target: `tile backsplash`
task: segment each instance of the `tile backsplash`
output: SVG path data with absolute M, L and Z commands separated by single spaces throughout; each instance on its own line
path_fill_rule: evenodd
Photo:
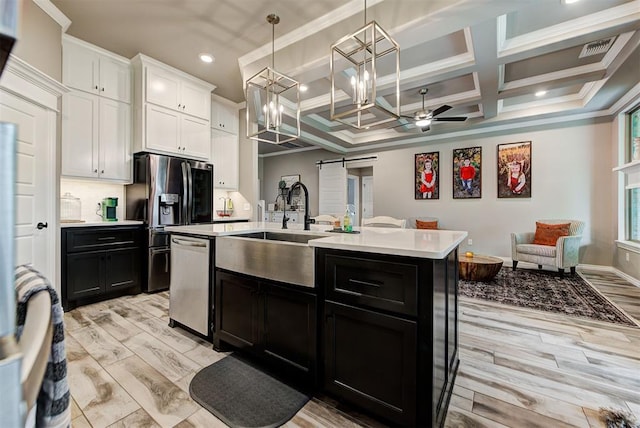
M 94 181 L 77 180 L 61 178 L 60 185 L 60 196 L 68 192 L 81 200 L 81 219 L 90 222 L 101 220 L 101 216 L 95 213 L 99 210 L 98 205 L 104 197 L 114 197 L 118 198 L 118 205 L 116 211 L 118 220 L 125 220 L 125 189 L 124 185 L 118 184 L 105 183 Z M 216 189 L 214 192 L 214 209 L 223 209 L 223 202 L 221 198 L 227 197 L 232 199 L 234 206 L 234 213 L 230 219 L 239 218 L 252 218 L 253 210 L 251 206 L 241 193 Z M 216 215 L 214 219 L 222 219 Z
M 241 193 L 234 191 L 230 191 L 214 189 L 214 210 L 222 210 L 224 207 L 223 198 L 231 198 L 234 208 L 233 215 L 228 219 L 252 219 L 253 211 L 251 206 Z M 215 214 L 215 219 L 224 219 L 216 215 Z
M 60 179 L 60 191 L 62 196 L 67 192 L 80 199 L 81 203 L 81 219 L 89 222 L 102 220 L 101 216 L 95 212 L 99 211 L 98 204 L 106 197 L 114 197 L 118 198 L 118 205 L 116 209 L 117 217 L 120 221 L 125 219 L 125 192 L 124 185 L 91 181 L 87 181 L 66 179 Z

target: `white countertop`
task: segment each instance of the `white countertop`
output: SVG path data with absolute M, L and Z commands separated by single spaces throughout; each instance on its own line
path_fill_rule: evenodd
M 121 220 L 117 221 L 92 221 L 72 223 L 60 223 L 60 227 L 63 228 L 91 227 L 100 226 L 114 226 L 137 225 L 141 225 L 145 223 L 143 221 L 127 220 Z
M 328 225 L 311 225 L 311 231 L 303 231 L 303 224 L 290 224 L 288 229 L 282 231 L 280 223 L 264 222 L 249 222 L 245 223 L 214 224 L 183 226 L 168 226 L 164 229 L 169 232 L 207 236 L 226 236 L 246 233 L 266 231 L 275 231 L 287 233 L 312 233 L 324 236 L 309 241 L 309 245 L 313 247 L 367 252 L 423 258 L 442 259 L 461 243 L 468 236 L 466 231 L 404 229 L 366 227 L 357 229 L 362 233 L 356 234 L 335 233 L 327 232 L 333 228 Z
M 225 217 L 221 216 L 214 216 L 213 221 L 216 222 L 224 222 L 245 221 L 250 221 L 251 219 L 247 217 L 236 217 L 232 216 L 228 217 L 226 215 Z

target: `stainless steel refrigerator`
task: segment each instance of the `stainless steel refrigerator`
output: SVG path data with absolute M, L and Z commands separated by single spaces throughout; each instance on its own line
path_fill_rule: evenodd
M 147 228 L 147 244 L 143 282 L 143 290 L 147 292 L 161 291 L 169 288 L 170 278 L 170 250 L 169 233 L 163 230 L 166 225 L 182 225 L 212 223 L 214 206 L 213 201 L 213 165 L 205 162 L 188 159 L 148 153 L 137 153 L 134 157 L 134 182 L 126 187 L 126 217 L 130 220 L 143 220 Z

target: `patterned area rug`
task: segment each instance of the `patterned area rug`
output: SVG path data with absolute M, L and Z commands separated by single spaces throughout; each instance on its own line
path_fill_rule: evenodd
M 627 326 L 638 327 L 634 322 L 586 282 L 577 273 L 574 277 L 566 273 L 563 278 L 556 272 L 537 270 L 518 269 L 514 272 L 510 267 L 503 267 L 493 280 L 486 282 L 480 282 L 460 280 L 459 285 L 459 292 L 461 296 L 545 311 L 615 323 Z

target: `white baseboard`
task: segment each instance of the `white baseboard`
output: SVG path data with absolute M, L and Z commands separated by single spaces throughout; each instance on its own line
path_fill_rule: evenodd
M 616 268 L 612 268 L 612 269 L 617 275 L 626 280 L 632 284 L 638 287 L 640 287 L 640 280 L 621 271 Z

